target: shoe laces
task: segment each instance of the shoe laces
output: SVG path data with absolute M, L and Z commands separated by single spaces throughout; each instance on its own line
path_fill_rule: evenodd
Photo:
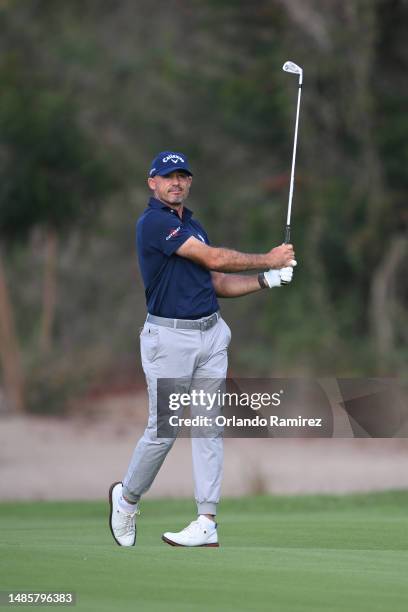
M 118 510 L 120 514 L 121 518 L 121 525 L 119 531 L 119 535 L 124 535 L 135 530 L 135 515 L 140 515 L 140 510 L 138 505 L 133 513 L 128 513 Z
M 198 520 L 194 520 L 196 521 L 193 521 L 185 528 L 181 531 L 187 535 L 191 535 L 195 534 L 198 530 L 201 530 L 201 526 Z
M 134 518 L 134 514 L 130 514 L 121 512 L 121 516 L 120 527 L 118 524 L 118 535 L 125 535 L 129 533 L 133 533 L 135 528 Z

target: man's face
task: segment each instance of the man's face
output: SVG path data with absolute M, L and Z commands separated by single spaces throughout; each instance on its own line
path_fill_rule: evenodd
M 154 193 L 154 197 L 164 203 L 174 207 L 181 205 L 188 196 L 193 177 L 183 171 L 175 171 L 167 175 L 163 176 L 156 175 L 154 178 L 148 178 L 148 183 L 149 187 Z

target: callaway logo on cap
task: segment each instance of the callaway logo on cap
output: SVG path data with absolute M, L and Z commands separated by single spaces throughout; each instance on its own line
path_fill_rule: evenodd
M 152 162 L 148 176 L 153 177 L 157 175 L 164 176 L 176 170 L 182 170 L 191 175 L 192 175 L 187 158 L 184 154 L 171 151 L 163 151 L 156 156 Z

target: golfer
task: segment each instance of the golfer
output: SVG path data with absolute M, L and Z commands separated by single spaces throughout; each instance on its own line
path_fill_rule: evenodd
M 165 151 L 157 155 L 151 165 L 147 182 L 152 194 L 147 207 L 137 222 L 137 247 L 139 264 L 144 283 L 148 314 L 140 336 L 142 364 L 146 378 L 149 398 L 149 415 L 147 428 L 136 446 L 123 482 L 114 482 L 109 491 L 111 532 L 118 545 L 133 546 L 136 540 L 135 518 L 140 498 L 151 486 L 166 456 L 174 442 L 174 438 L 158 438 L 157 433 L 157 380 L 162 378 L 205 379 L 225 379 L 227 372 L 227 351 L 231 336 L 230 329 L 221 316 L 217 297 L 238 297 L 291 282 L 295 255 L 291 244 L 283 244 L 263 254 L 248 254 L 229 249 L 210 246 L 206 231 L 185 205 L 193 179 L 187 157 L 181 153 Z M 223 440 L 221 436 L 192 438 L 192 456 L 197 518 L 180 532 L 165 532 L 161 538 L 171 546 L 218 546 L 216 515 L 220 494 L 223 460 Z M 254 270 L 266 270 L 260 273 L 241 275 L 235 273 Z

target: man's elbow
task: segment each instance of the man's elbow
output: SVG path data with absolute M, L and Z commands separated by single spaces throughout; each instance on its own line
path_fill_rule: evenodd
M 223 273 L 219 272 L 214 272 L 214 270 L 211 274 L 212 282 L 217 297 L 224 297 L 224 282 L 227 275 Z

